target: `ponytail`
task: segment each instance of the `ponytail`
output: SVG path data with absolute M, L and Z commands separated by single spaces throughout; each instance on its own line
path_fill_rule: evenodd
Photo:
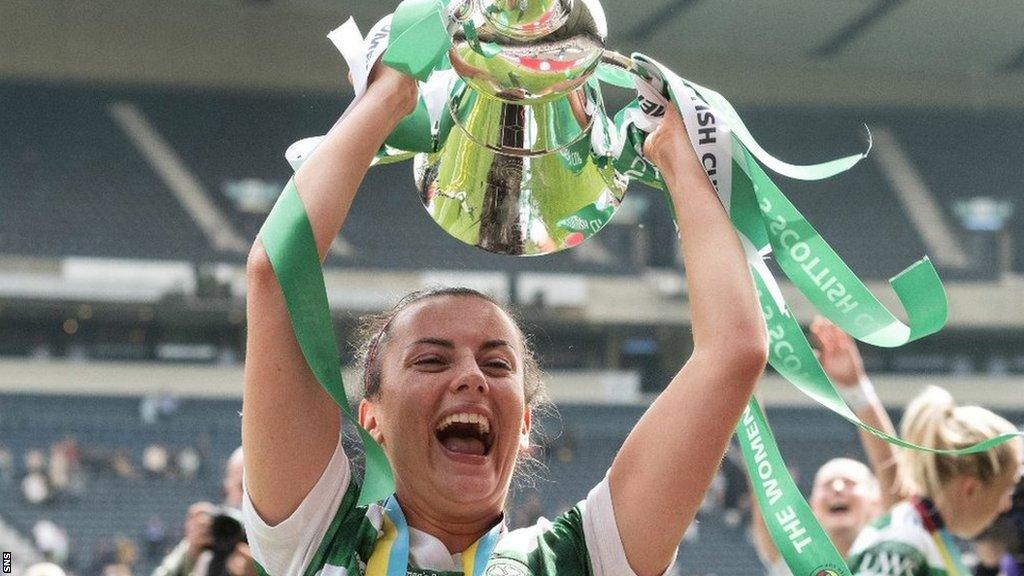
M 935 386 L 930 386 L 907 406 L 901 425 L 901 436 L 909 442 L 937 449 L 946 450 L 964 448 L 1000 434 L 1016 432 L 1010 422 L 988 410 L 977 406 L 957 406 L 950 392 Z M 1003 443 L 987 451 L 959 456 L 934 454 L 929 452 L 905 450 L 901 452 L 901 472 L 907 485 L 916 493 L 922 496 L 934 498 L 950 480 L 958 476 L 970 476 L 988 485 L 1008 467 L 1016 465 L 1020 443 L 1016 441 Z

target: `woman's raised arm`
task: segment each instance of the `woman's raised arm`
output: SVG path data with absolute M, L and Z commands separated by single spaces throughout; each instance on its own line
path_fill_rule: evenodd
M 613 463 L 608 477 L 616 521 L 630 567 L 641 576 L 661 573 L 668 566 L 720 463 L 733 430 L 768 358 L 766 329 L 739 238 L 689 142 L 682 119 L 671 106 L 664 119 L 646 141 L 644 153 L 661 171 L 669 190 L 678 223 L 690 301 L 694 347 L 692 355 L 630 433 Z
M 262 244 L 258 238 L 250 251 L 247 267 L 247 348 L 245 366 L 242 433 L 245 456 L 245 477 L 247 490 L 257 511 L 267 524 L 274 525 L 289 517 L 322 474 L 337 444 L 341 420 L 339 408 L 323 390 L 310 371 L 296 341 L 280 287 Z M 293 178 L 310 222 L 321 261 L 340 229 L 373 156 L 402 117 L 413 110 L 417 95 L 416 81 L 378 63 L 363 97 L 338 121 Z
M 892 436 L 896 436 L 896 430 L 884 406 L 877 396 L 865 370 L 862 358 L 853 338 L 823 317 L 817 316 L 810 325 L 810 333 L 817 342 L 819 351 L 818 357 L 822 367 L 855 414 L 866 424 Z M 888 442 L 862 428 L 858 428 L 861 444 L 868 458 L 869 464 L 879 483 L 882 511 L 888 510 L 908 495 L 898 469 L 898 458 L 896 448 Z

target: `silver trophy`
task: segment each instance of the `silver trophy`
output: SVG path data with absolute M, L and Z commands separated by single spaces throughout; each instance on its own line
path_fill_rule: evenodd
M 605 50 L 607 27 L 602 7 L 597 0 L 464 0 L 452 2 L 446 10 L 454 40 L 447 56 L 459 79 L 451 90 L 446 104 L 452 125 L 434 152 L 418 154 L 414 162 L 416 183 L 427 211 L 439 226 L 455 238 L 495 253 L 523 256 L 549 254 L 578 244 L 602 228 L 617 210 L 628 183 L 612 166 L 613 125 L 606 116 L 598 82 L 589 80 L 602 61 L 636 72 L 630 59 Z

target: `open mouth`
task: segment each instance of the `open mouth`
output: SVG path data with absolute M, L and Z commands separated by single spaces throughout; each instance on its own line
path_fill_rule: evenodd
M 828 512 L 831 514 L 839 514 L 849 512 L 850 508 L 848 504 L 842 503 L 836 503 L 828 506 Z
M 489 420 L 485 415 L 470 413 L 454 413 L 441 420 L 435 429 L 435 436 L 444 448 L 452 453 L 479 456 L 488 456 L 493 443 L 493 437 Z

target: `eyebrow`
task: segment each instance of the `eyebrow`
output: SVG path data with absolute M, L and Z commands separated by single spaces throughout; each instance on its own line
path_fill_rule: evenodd
M 410 344 L 407 349 L 420 344 L 436 345 L 448 349 L 455 349 L 455 344 L 450 340 L 432 337 L 425 337 L 417 340 Z M 483 343 L 480 348 L 482 350 L 488 350 L 500 347 L 506 347 L 515 350 L 508 341 L 500 339 L 489 340 Z
M 419 339 L 413 342 L 406 347 L 407 349 L 422 344 L 429 344 L 451 349 L 455 347 L 453 342 L 449 340 L 438 338 L 427 337 Z
M 514 351 L 514 349 L 510 343 L 504 340 L 498 339 L 490 340 L 484 343 L 481 347 L 482 350 L 487 350 L 500 347 L 508 347 Z

